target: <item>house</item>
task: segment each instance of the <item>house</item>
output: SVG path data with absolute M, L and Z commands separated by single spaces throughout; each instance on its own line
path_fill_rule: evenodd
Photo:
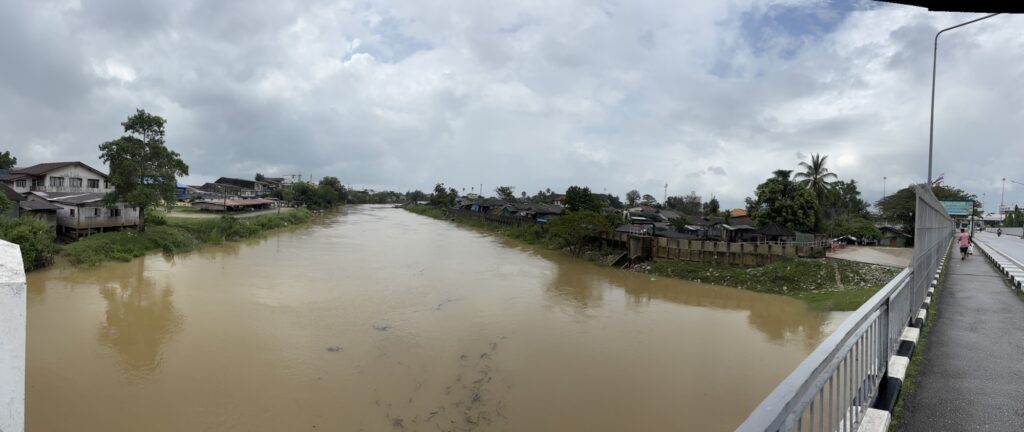
M 78 161 L 66 162 L 43 163 L 27 167 L 15 168 L 0 176 L 0 183 L 6 184 L 20 194 L 38 191 L 42 192 L 95 193 L 107 193 L 113 191 L 113 187 L 106 174 Z
M 221 185 L 228 185 L 237 188 L 238 192 L 238 196 L 245 197 L 255 197 L 269 194 L 271 190 L 268 183 L 263 181 L 250 180 L 234 178 L 222 177 L 214 182 L 214 184 Z
M 551 196 L 552 204 L 558 206 L 564 206 L 565 198 L 566 200 L 566 195 L 562 194 L 555 194 Z
M 507 204 L 500 209 L 500 213 L 505 216 L 514 216 L 527 217 L 533 219 L 539 223 L 547 223 L 552 219 L 559 216 L 564 213 L 564 207 L 548 204 L 520 203 L 513 203 Z
M 773 242 L 792 242 L 796 241 L 796 233 L 793 231 L 781 225 L 770 223 L 761 227 L 757 232 L 760 241 Z
M 137 207 L 131 207 L 125 203 L 109 203 L 105 201 L 107 193 L 101 192 L 53 192 L 33 191 L 27 195 L 27 201 L 39 204 L 28 204 L 32 206 L 40 206 L 44 203 L 48 203 L 57 207 L 56 214 L 56 227 L 59 232 L 77 236 L 90 233 L 137 226 L 139 221 L 139 212 Z
M 276 207 L 277 201 L 268 199 L 256 198 L 258 199 L 236 199 L 210 200 L 198 201 L 191 204 L 192 208 L 207 211 L 243 211 L 247 210 L 251 211 L 260 210 L 271 209 Z
M 180 182 L 176 182 L 176 188 L 175 197 L 177 201 L 185 201 L 188 196 L 188 189 L 189 187 L 185 184 Z
M 877 228 L 882 233 L 878 243 L 880 246 L 899 247 L 904 247 L 911 246 L 913 238 L 911 235 L 904 233 L 900 228 L 884 225 Z
M 462 204 L 471 211 L 485 213 L 489 213 L 493 210 L 500 209 L 505 206 L 505 202 L 498 198 L 481 198 L 467 203 Z
M 4 184 L 0 184 L 0 191 L 12 204 L 8 210 L 6 216 L 11 218 L 26 217 L 46 222 L 49 226 L 54 227 L 56 226 L 58 206 L 47 202 L 38 202 L 28 201 L 25 196 L 16 192 L 15 190 Z
M 730 224 L 737 223 L 752 224 L 753 221 L 748 212 L 744 209 L 731 209 L 729 212 L 729 220 Z

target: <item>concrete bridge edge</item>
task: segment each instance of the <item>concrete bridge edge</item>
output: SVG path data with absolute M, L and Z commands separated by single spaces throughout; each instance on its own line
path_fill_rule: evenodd
M 0 240 L 0 432 L 24 432 L 26 351 L 26 279 L 19 245 Z

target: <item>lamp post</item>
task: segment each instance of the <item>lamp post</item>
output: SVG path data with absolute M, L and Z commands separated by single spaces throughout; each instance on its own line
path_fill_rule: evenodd
M 1006 177 L 1002 178 L 1002 186 L 1001 193 L 1000 206 L 998 212 L 999 215 L 1003 214 L 1004 203 L 1005 193 L 1005 189 Z
M 885 176 L 883 176 L 883 198 L 885 198 L 887 196 L 886 191 L 886 185 L 887 177 Z
M 943 29 L 936 33 L 934 40 L 933 59 L 933 70 L 931 96 L 931 109 L 930 120 L 929 143 L 928 168 L 928 186 L 932 187 L 932 167 L 933 151 L 935 95 L 936 81 L 937 59 L 937 46 L 939 36 L 944 32 L 968 25 L 973 23 L 999 15 L 999 13 L 995 13 Z

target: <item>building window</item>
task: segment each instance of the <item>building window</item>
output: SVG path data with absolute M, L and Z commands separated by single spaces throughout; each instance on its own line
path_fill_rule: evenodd
M 63 177 L 50 177 L 50 182 L 49 186 L 52 187 L 62 187 L 64 186 L 65 178 Z
M 99 180 L 97 179 L 89 179 L 88 182 L 88 188 L 93 189 L 98 189 L 99 187 Z
M 19 188 L 23 188 L 27 187 L 27 181 L 23 179 L 21 180 L 16 180 L 15 182 L 15 186 Z
M 69 209 L 70 213 L 70 216 L 74 217 L 75 215 L 75 209 Z
M 104 180 L 104 189 L 109 189 L 110 187 L 109 182 L 108 180 Z
M 97 217 L 101 216 L 101 209 L 99 208 L 94 208 L 94 216 Z
M 110 208 L 109 211 L 109 216 L 112 217 L 120 217 L 121 213 L 120 209 L 118 208 Z
M 69 186 L 73 188 L 81 188 L 83 183 L 83 179 L 81 178 L 70 178 L 69 181 Z

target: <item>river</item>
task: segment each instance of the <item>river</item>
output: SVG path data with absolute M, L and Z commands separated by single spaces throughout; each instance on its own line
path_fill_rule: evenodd
M 171 258 L 158 255 L 86 269 L 63 264 L 28 274 L 27 431 L 429 431 L 444 430 L 519 431 L 732 430 L 835 326 L 841 315 L 812 311 L 798 300 L 599 267 L 553 251 L 541 250 L 393 208 L 365 206 L 348 208 L 309 227 L 283 231 L 255 241 L 218 246 Z

